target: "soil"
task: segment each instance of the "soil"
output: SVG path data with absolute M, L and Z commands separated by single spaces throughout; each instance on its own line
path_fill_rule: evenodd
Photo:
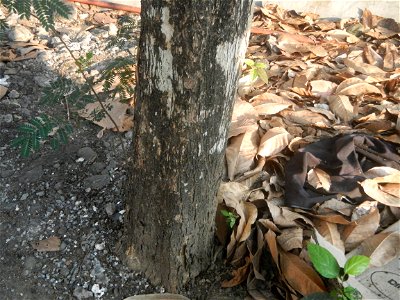
M 126 176 L 125 161 L 118 134 L 111 131 L 105 131 L 101 140 L 96 136 L 102 128 L 84 119 L 73 120 L 74 129 L 69 142 L 56 151 L 45 147 L 28 158 L 21 158 L 18 150 L 11 147 L 11 142 L 17 135 L 18 126 L 42 113 L 65 115 L 65 106 L 46 107 L 38 104 L 42 89 L 59 76 L 65 76 L 80 82 L 74 63 L 58 38 L 51 35 L 34 20 L 20 20 L 14 15 L 9 15 L 3 10 L 10 25 L 9 40 L 2 43 L 2 50 L 9 49 L 10 42 L 20 40 L 33 41 L 47 47 L 37 50 L 36 57 L 25 60 L 0 62 L 0 84 L 8 89 L 0 101 L 0 243 L 0 298 L 5 300 L 90 299 L 120 299 L 139 294 L 166 292 L 162 287 L 152 286 L 146 278 L 123 265 L 115 250 L 123 231 L 124 203 L 123 189 Z M 104 49 L 105 41 L 115 33 L 115 22 L 123 13 L 75 3 L 71 21 L 58 19 L 56 28 L 78 57 L 93 50 L 95 62 L 90 72 L 96 75 L 103 66 L 101 62 L 124 51 L 120 48 Z M 220 282 L 227 273 L 221 260 L 213 268 L 190 284 L 183 294 L 192 299 L 245 299 L 246 293 L 242 287 L 220 290 Z M 53 237 L 61 240 L 60 248 L 56 251 L 38 251 L 33 248 L 37 242 Z M 130 147 L 132 132 L 120 133 L 126 148 Z M 134 41 L 124 47 L 133 51 L 136 45 Z

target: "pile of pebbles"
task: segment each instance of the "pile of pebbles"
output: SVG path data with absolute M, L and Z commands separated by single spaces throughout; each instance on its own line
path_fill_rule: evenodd
M 60 75 L 81 82 L 80 75 L 76 73 L 75 64 L 59 38 L 50 34 L 35 20 L 20 20 L 15 14 L 8 15 L 3 9 L 2 13 L 10 25 L 5 45 L 11 42 L 33 43 L 43 45 L 34 59 L 0 62 L 0 268 L 0 283 L 1 299 L 8 300 L 22 299 L 26 300 L 65 299 L 123 299 L 131 295 L 155 292 L 163 292 L 163 288 L 155 288 L 142 276 L 125 267 L 115 254 L 115 246 L 122 234 L 122 225 L 124 213 L 123 192 L 126 176 L 123 166 L 123 154 L 115 132 L 107 132 L 100 140 L 95 136 L 101 128 L 87 121 L 81 120 L 77 123 L 69 144 L 56 151 L 44 149 L 28 158 L 21 158 L 17 150 L 10 147 L 12 139 L 16 138 L 18 126 L 43 112 L 63 111 L 63 107 L 46 108 L 38 105 L 41 91 Z M 94 77 L 104 66 L 101 62 L 124 53 L 126 49 L 117 48 L 105 49 L 106 40 L 117 33 L 116 21 L 121 13 L 75 3 L 70 21 L 59 19 L 56 25 L 57 31 L 77 57 L 93 51 L 95 62 L 90 72 Z M 60 250 L 52 252 L 39 252 L 32 247 L 32 243 L 54 236 L 61 240 Z M 132 134 L 128 132 L 122 135 L 125 147 L 129 147 Z M 130 42 L 125 47 L 134 49 L 136 43 Z

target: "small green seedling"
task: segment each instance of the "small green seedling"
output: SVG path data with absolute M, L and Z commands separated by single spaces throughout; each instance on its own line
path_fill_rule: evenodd
M 238 216 L 233 213 L 226 210 L 221 210 L 221 214 L 226 218 L 226 222 L 227 222 L 229 227 L 232 229 L 234 226 L 238 217 Z
M 323 293 L 326 300 L 331 299 L 356 300 L 362 299 L 361 293 L 356 288 L 349 286 L 344 287 L 343 283 L 348 280 L 349 276 L 357 276 L 364 272 L 368 267 L 371 259 L 362 255 L 356 255 L 347 260 L 343 268 L 340 267 L 336 259 L 327 249 L 315 244 L 309 243 L 307 246 L 308 253 L 312 263 L 317 272 L 327 279 L 338 279 L 339 287 L 328 294 Z M 310 300 L 319 298 L 314 294 L 312 294 L 302 299 Z
M 260 62 L 256 62 L 253 60 L 249 59 L 245 59 L 244 62 L 249 68 L 250 66 L 250 72 L 251 80 L 254 81 L 258 78 L 259 78 L 267 85 L 269 80 L 266 70 L 268 67 L 268 65 L 264 63 Z

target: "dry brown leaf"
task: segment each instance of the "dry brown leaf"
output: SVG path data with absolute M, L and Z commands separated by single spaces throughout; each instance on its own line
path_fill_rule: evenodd
M 316 113 L 306 109 L 302 109 L 304 110 L 291 111 L 285 110 L 287 111 L 281 111 L 280 114 L 283 117 L 288 121 L 299 124 L 300 125 L 311 125 L 323 128 L 327 128 L 330 127 L 330 123 L 328 119 L 322 115 L 318 113 Z
M 338 92 L 336 93 L 340 95 L 357 96 L 361 96 L 367 94 L 378 94 L 382 95 L 381 91 L 376 87 L 368 83 L 364 82 L 360 83 L 357 83 L 350 86 L 341 90 L 342 91 Z
M 351 77 L 353 78 L 349 78 L 341 82 L 337 87 L 335 92 L 336 94 L 340 94 L 341 91 L 346 88 L 358 83 L 362 83 L 366 82 L 362 79 L 357 77 Z
M 372 45 L 367 45 L 364 49 L 364 55 L 369 64 L 382 68 L 384 64 L 383 62 L 383 58 L 372 48 Z
M 240 284 L 246 280 L 248 276 L 248 274 L 250 270 L 251 261 L 249 257 L 246 257 L 246 261 L 245 265 L 237 269 L 232 271 L 233 278 L 228 281 L 229 280 L 226 280 L 221 283 L 221 287 L 226 288 L 228 288 L 236 286 Z
M 335 90 L 337 86 L 337 84 L 333 82 L 325 80 L 314 80 L 310 82 L 312 93 L 312 94 L 320 97 L 325 98 L 331 95 Z
M 382 119 L 378 120 L 373 120 L 366 122 L 361 123 L 354 127 L 356 129 L 364 128 L 371 132 L 376 133 L 381 133 L 387 131 L 388 131 L 394 128 L 394 123 L 389 120 L 385 120 Z
M 269 157 L 281 152 L 282 150 L 286 148 L 292 138 L 290 134 L 282 127 L 275 127 L 267 131 L 261 139 L 259 148 L 258 149 L 257 155 L 264 157 Z
M 355 115 L 354 112 L 354 108 L 350 101 L 348 97 L 344 95 L 333 95 L 328 97 L 329 106 L 331 109 L 333 113 L 346 123 L 353 119 Z
M 227 206 L 231 207 L 235 209 L 237 205 L 241 202 L 242 202 L 246 201 L 249 195 L 250 191 L 247 186 L 244 185 L 238 182 L 222 182 L 219 187 L 219 189 L 217 193 L 217 202 L 220 203 L 225 202 Z
M 134 118 L 127 114 L 127 109 L 128 110 L 130 106 L 124 103 L 112 101 L 106 101 L 104 104 L 105 107 L 111 107 L 111 109 L 107 110 L 109 114 L 113 119 L 118 127 L 119 131 L 124 132 L 122 131 L 127 131 L 131 128 L 130 125 L 134 123 L 130 122 L 127 122 L 127 120 L 131 120 Z M 99 103 L 95 102 L 96 103 L 90 103 L 86 105 L 84 109 L 78 111 L 80 116 L 89 120 L 105 129 L 116 129 L 114 124 L 107 115 L 102 120 L 98 121 L 93 120 L 92 113 L 94 112 L 101 111 L 101 107 Z
M 293 227 L 295 228 L 290 228 L 284 229 L 282 230 L 280 235 L 277 237 L 277 241 L 284 251 L 288 252 L 294 249 L 300 249 L 304 246 L 302 245 L 303 241 L 303 229 L 299 227 Z
M 296 222 L 296 220 L 300 220 L 305 222 L 306 224 L 313 225 L 313 224 L 310 219 L 298 213 L 292 211 L 287 208 L 283 207 L 280 207 L 276 205 L 270 201 L 266 201 L 268 206 L 273 220 L 276 225 L 281 228 L 298 227 L 300 223 Z
M 36 250 L 41 252 L 50 251 L 60 251 L 61 240 L 57 237 L 55 236 L 53 236 L 46 239 L 31 242 L 32 248 Z
M 262 116 L 275 114 L 287 108 L 296 106 L 292 101 L 291 101 L 277 95 L 269 93 L 264 93 L 254 97 L 250 99 L 251 104 L 253 105 L 258 114 Z
M 307 179 L 308 183 L 316 189 L 322 188 L 326 191 L 330 191 L 331 182 L 329 174 L 322 170 L 317 168 L 315 168 L 310 170 L 307 174 Z
M 318 214 L 329 214 L 333 212 L 337 212 L 345 216 L 351 216 L 354 206 L 348 203 L 339 200 L 334 198 L 331 199 L 326 201 L 319 205 L 317 209 Z
M 359 38 L 358 38 L 354 35 L 344 30 L 336 29 L 332 30 L 331 30 L 326 33 L 328 36 L 333 38 L 337 40 L 338 41 L 345 41 L 349 43 L 355 43 L 359 41 Z
M 359 245 L 363 241 L 368 238 L 374 235 L 379 226 L 380 219 L 380 215 L 378 209 L 373 209 L 370 213 L 362 217 L 354 224 L 347 225 L 344 229 L 342 235 L 342 239 L 344 240 L 346 252 L 352 250 Z
M 250 127 L 248 127 L 246 132 L 242 134 L 230 138 L 226 150 L 226 156 L 228 175 L 229 179 L 232 180 L 234 179 L 235 175 L 243 173 L 251 169 L 254 162 L 254 158 L 257 153 L 260 138 L 258 132 L 258 125 L 255 124 Z
M 251 227 L 255 222 L 257 218 L 257 214 L 258 212 L 257 208 L 253 203 L 247 202 L 241 202 L 242 209 L 244 217 L 239 220 L 239 224 L 237 230 L 236 239 L 238 242 L 242 242 L 246 240 L 250 236 L 251 232 Z
M 386 264 L 396 258 L 400 256 L 400 232 L 382 232 L 371 237 L 362 242 L 358 247 L 351 252 L 352 255 L 364 255 L 370 257 L 371 260 L 370 265 L 374 267 L 380 267 Z
M 361 184 L 365 193 L 372 198 L 377 201 L 386 205 L 391 206 L 400 207 L 400 171 L 397 171 L 396 173 L 389 175 L 364 180 Z
M 353 69 L 359 73 L 373 77 L 379 80 L 384 80 L 388 77 L 387 76 L 386 72 L 379 68 L 379 67 L 361 62 L 359 62 L 352 60 L 348 59 L 344 59 L 343 61 L 346 66 Z
M 256 124 L 257 120 L 257 112 L 251 104 L 238 98 L 235 103 L 231 121 L 230 130 L 229 128 L 228 138 L 233 137 L 231 136 L 236 136 L 247 131 L 247 129 L 251 127 Z
M 344 247 L 344 243 L 341 238 L 337 225 L 337 224 L 318 219 L 319 218 L 314 218 L 313 220 L 316 230 L 331 244 L 342 251 L 344 253 L 345 249 Z
M 302 259 L 295 255 L 287 252 L 281 251 L 280 254 L 280 263 L 282 274 L 286 280 L 290 285 L 294 289 L 304 296 L 314 293 L 326 291 L 325 285 L 319 276 L 313 268 L 302 260 Z

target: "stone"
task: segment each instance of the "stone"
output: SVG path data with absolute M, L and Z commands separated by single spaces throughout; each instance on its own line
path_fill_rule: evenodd
M 25 260 L 24 266 L 26 270 L 33 270 L 37 264 L 37 259 L 33 256 L 28 256 Z
M 3 115 L 0 115 L 0 124 L 5 123 L 11 123 L 13 121 L 13 117 L 12 114 L 7 114 Z
M 9 177 L 10 176 L 14 173 L 14 170 L 1 170 L 0 173 L 0 177 L 5 178 Z
M 33 38 L 33 35 L 30 30 L 21 25 L 17 25 L 10 29 L 10 30 L 8 33 L 8 38 L 12 41 L 28 42 L 29 41 Z
M 50 86 L 51 79 L 48 78 L 42 75 L 36 75 L 38 76 L 34 76 L 34 81 L 41 87 L 46 87 Z
M 118 28 L 117 27 L 114 23 L 110 23 L 109 26 L 108 30 L 108 34 L 111 36 L 116 36 L 118 32 Z
M 95 162 L 91 167 L 91 171 L 94 173 L 99 173 L 107 166 L 102 162 Z
M 27 171 L 21 176 L 19 178 L 19 182 L 23 183 L 26 182 L 35 182 L 40 180 L 44 173 L 42 165 L 41 165 L 34 167 L 34 168 Z
M 100 189 L 104 187 L 110 182 L 110 177 L 107 175 L 104 174 L 100 175 L 94 175 L 89 177 L 85 179 L 85 186 L 88 188 L 96 189 Z
M 110 217 L 115 213 L 116 209 L 116 207 L 114 203 L 110 202 L 105 205 L 105 210 L 108 216 Z
M 92 292 L 87 290 L 82 287 L 79 287 L 79 286 L 74 289 L 73 296 L 74 296 L 79 300 L 84 299 L 93 298 L 93 294 Z
M 9 98 L 14 99 L 20 98 L 18 97 L 20 96 L 19 92 L 15 90 L 11 90 L 9 93 Z
M 92 148 L 88 147 L 84 147 L 80 149 L 79 149 L 77 153 L 78 157 L 82 157 L 87 163 L 91 163 L 97 158 L 97 154 Z
M 6 94 L 8 90 L 8 88 L 4 86 L 0 85 L 0 99 L 2 99 Z

